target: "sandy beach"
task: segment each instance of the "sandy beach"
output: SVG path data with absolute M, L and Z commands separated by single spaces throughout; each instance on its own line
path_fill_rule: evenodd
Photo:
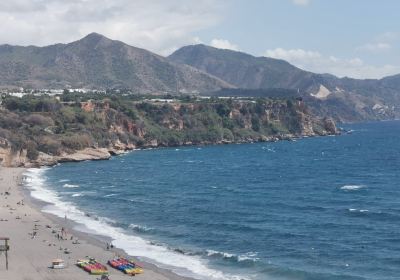
M 117 249 L 106 250 L 105 244 L 86 234 L 76 232 L 70 228 L 70 222 L 43 214 L 24 193 L 20 183 L 25 170 L 20 168 L 0 168 L 0 237 L 10 237 L 10 249 L 8 256 L 10 269 L 6 270 L 5 254 L 0 254 L 0 280 L 69 280 L 96 279 L 100 276 L 92 276 L 75 265 L 76 260 L 90 256 L 104 264 L 110 259 L 124 253 Z M 152 280 L 169 280 L 188 279 L 176 275 L 168 271 L 147 263 L 142 263 L 145 270 L 143 274 L 135 276 L 135 279 Z M 132 278 L 108 266 L 109 273 L 112 280 Z M 65 260 L 66 268 L 57 270 L 49 268 L 52 260 L 58 258 Z M 58 240 L 57 235 L 64 227 L 67 233 L 66 240 Z

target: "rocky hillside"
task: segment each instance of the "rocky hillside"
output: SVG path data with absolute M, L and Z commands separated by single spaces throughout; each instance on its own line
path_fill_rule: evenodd
M 298 90 L 300 95 L 307 100 L 315 114 L 332 116 L 339 121 L 351 121 L 400 118 L 400 75 L 384 78 L 380 80 L 363 80 L 347 78 L 340 78 L 327 74 L 316 74 L 302 70 L 282 60 L 263 57 L 255 57 L 241 52 L 218 49 L 203 45 L 195 45 L 181 48 L 168 57 L 172 61 L 187 64 L 217 77 L 239 88 L 252 89 L 267 89 L 280 88 Z M 255 91 L 248 91 L 249 95 Z
M 0 45 L 0 87 L 11 87 L 15 86 L 31 88 L 64 88 L 68 87 L 77 88 L 128 88 L 140 93 L 157 92 L 184 92 L 189 93 L 231 87 L 229 84 L 199 70 L 186 65 L 177 64 L 148 51 L 130 46 L 119 41 L 111 40 L 99 34 L 93 33 L 80 40 L 67 44 L 59 44 L 43 47 L 30 46 L 26 47 L 4 45 Z
M 87 99 L 90 97 L 64 94 L 60 100 L 55 98 L 26 96 L 22 98 L 5 97 L 0 110 L 0 166 L 30 166 L 51 165 L 58 162 L 108 158 L 113 154 L 136 148 L 186 145 L 217 144 L 239 142 L 272 141 L 307 136 L 337 134 L 334 122 L 329 119 L 320 119 L 311 115 L 303 102 L 289 99 L 283 100 L 260 99 L 256 101 L 216 99 L 200 100 L 183 98 L 170 103 L 136 100 L 131 96 L 113 96 L 105 98 L 97 95 L 97 100 Z

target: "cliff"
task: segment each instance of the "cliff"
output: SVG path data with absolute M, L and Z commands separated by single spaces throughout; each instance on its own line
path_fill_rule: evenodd
M 336 134 L 338 132 L 332 119 L 321 119 L 311 115 L 306 105 L 301 101 L 288 99 L 284 100 L 263 99 L 253 100 L 212 99 L 200 100 L 184 98 L 167 103 L 148 100 L 138 100 L 130 96 L 113 96 L 109 98 L 99 97 L 95 100 L 86 100 L 81 96 L 72 101 L 70 96 L 64 95 L 60 100 L 53 98 L 28 96 L 21 99 L 8 97 L 3 100 L 3 106 L 0 110 L 0 165 L 5 166 L 22 166 L 27 167 L 47 165 L 53 165 L 59 162 L 101 159 L 107 159 L 113 155 L 137 148 L 233 143 L 238 142 L 273 141 L 309 136 Z

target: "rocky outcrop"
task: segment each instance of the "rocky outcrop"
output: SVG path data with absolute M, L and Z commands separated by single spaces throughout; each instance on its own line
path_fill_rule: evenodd
M 132 102 L 125 100 L 123 105 L 119 102 L 104 103 L 104 100 L 87 102 L 81 105 L 66 103 L 56 106 L 48 100 L 48 112 L 34 112 L 35 119 L 23 112 L 0 109 L 0 165 L 30 167 L 56 164 L 60 162 L 70 162 L 90 160 L 105 160 L 129 150 L 144 148 L 167 147 L 171 146 L 221 144 L 287 140 L 304 137 L 337 134 L 338 132 L 332 119 L 321 119 L 311 115 L 304 103 L 293 100 L 218 100 L 187 102 L 174 102 L 169 104 L 153 102 Z M 51 123 L 43 120 L 52 119 Z

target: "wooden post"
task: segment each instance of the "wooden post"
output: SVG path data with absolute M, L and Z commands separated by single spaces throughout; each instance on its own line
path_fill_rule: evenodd
M 0 249 L 1 251 L 5 251 L 6 265 L 6 270 L 8 270 L 8 253 L 9 247 L 8 243 L 9 239 L 8 237 L 0 237 L 0 240 L 3 240 L 5 245 L 1 245 L 2 247 Z
M 5 243 L 6 249 L 5 253 L 6 263 L 6 270 L 8 270 L 8 241 L 6 238 Z

